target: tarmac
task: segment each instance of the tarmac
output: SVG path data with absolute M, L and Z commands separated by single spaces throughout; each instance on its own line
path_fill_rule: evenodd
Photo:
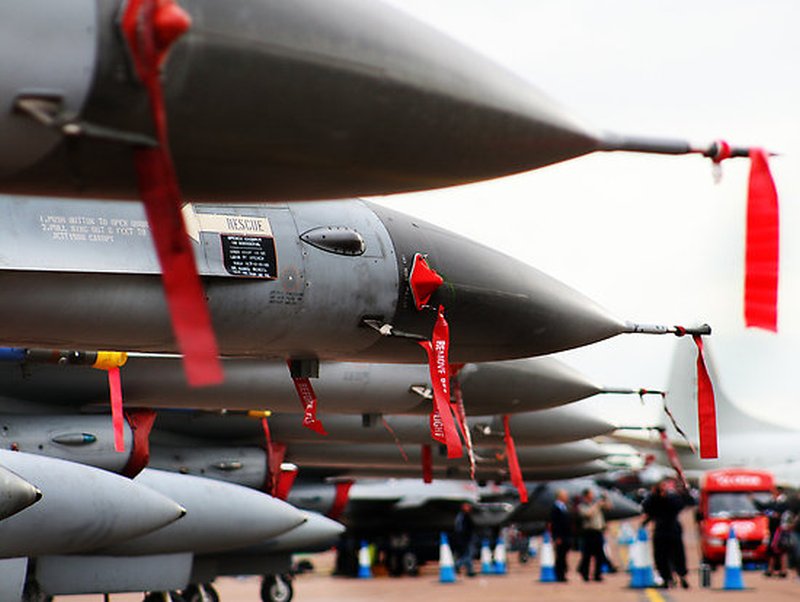
M 529 601 L 533 599 L 562 602 L 582 601 L 601 602 L 683 602 L 705 600 L 716 602 L 751 602 L 796 601 L 800 595 L 800 581 L 793 571 L 786 579 L 766 578 L 761 572 L 749 571 L 744 572 L 745 591 L 721 591 L 724 570 L 718 570 L 712 574 L 712 589 L 700 589 L 696 555 L 693 551 L 694 542 L 686 541 L 690 564 L 690 589 L 629 589 L 630 576 L 624 570 L 604 576 L 604 582 L 583 582 L 575 570 L 580 556 L 575 551 L 569 555 L 569 583 L 538 583 L 540 568 L 538 558 L 520 565 L 516 554 L 509 554 L 508 574 L 503 576 L 477 576 L 470 578 L 460 575 L 456 583 L 444 584 L 438 582 L 438 567 L 435 562 L 424 565 L 418 577 L 391 577 L 378 574 L 367 580 L 330 576 L 335 556 L 330 552 L 310 557 L 315 567 L 314 571 L 296 576 L 294 580 L 294 602 L 407 602 L 411 600 L 432 600 L 443 602 Z M 259 602 L 260 577 L 221 578 L 214 582 L 222 602 Z M 69 596 L 55 599 L 65 602 L 100 602 L 102 596 Z M 114 594 L 109 597 L 115 602 L 141 602 L 142 594 Z M 621 562 L 625 550 L 618 550 L 616 560 Z
M 617 573 L 604 575 L 603 582 L 584 582 L 576 570 L 580 557 L 579 552 L 571 552 L 568 559 L 568 583 L 539 583 L 539 556 L 521 564 L 516 553 L 508 553 L 508 573 L 504 575 L 480 575 L 470 578 L 460 573 L 455 583 L 439 583 L 438 563 L 433 562 L 423 565 L 418 576 L 389 577 L 378 566 L 371 580 L 331 576 L 336 556 L 333 551 L 302 557 L 310 560 L 314 567 L 313 571 L 297 575 L 293 580 L 294 593 L 293 602 L 408 602 L 412 600 L 433 600 L 437 602 L 528 602 L 533 599 L 561 602 L 681 602 L 708 600 L 715 602 L 750 602 L 797 601 L 800 597 L 800 580 L 792 569 L 787 578 L 767 577 L 760 571 L 745 571 L 742 576 L 746 590 L 732 591 L 723 590 L 724 568 L 711 573 L 711 588 L 700 588 L 698 545 L 695 526 L 687 510 L 682 518 L 689 573 L 690 589 L 630 589 L 630 573 L 624 570 L 628 562 L 627 548 L 618 546 L 614 538 L 610 538 L 611 558 L 621 569 Z M 260 602 L 261 577 L 219 578 L 214 583 L 222 602 Z M 102 596 L 55 597 L 58 602 L 101 602 Z M 114 602 L 141 602 L 142 594 L 114 594 L 109 597 Z M 617 533 L 619 524 L 611 524 L 610 535 Z M 481 567 L 476 560 L 474 565 L 477 572 Z M 639 521 L 629 521 L 633 527 Z

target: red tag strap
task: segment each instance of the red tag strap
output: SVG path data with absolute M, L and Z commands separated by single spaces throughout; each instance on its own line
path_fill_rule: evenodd
M 384 428 L 389 432 L 393 439 L 399 451 L 405 462 L 409 462 L 408 456 L 404 449 L 400 440 L 386 418 L 382 416 L 381 418 Z
M 328 435 L 322 423 L 317 417 L 317 398 L 310 379 L 305 377 L 291 377 L 304 412 L 303 421 L 304 426 L 322 435 Z
M 432 452 L 431 445 L 427 444 L 423 444 L 421 447 L 421 459 L 423 482 L 427 484 L 432 483 L 433 479 L 433 473 Z
M 271 432 L 269 426 L 267 417 L 263 416 L 261 419 L 262 430 L 263 430 L 265 437 L 265 442 L 268 449 L 272 444 Z
M 688 490 L 688 484 L 678 455 L 672 443 L 664 430 L 659 430 L 660 437 L 664 450 L 672 468 L 676 471 L 678 478 L 685 489 Z
M 110 402 L 112 414 L 112 421 L 115 451 L 120 452 L 125 452 L 124 437 L 124 423 L 123 404 L 120 371 L 119 367 L 112 367 L 107 370 L 110 395 Z
M 751 166 L 748 189 L 744 309 L 746 326 L 758 327 L 777 333 L 778 278 L 779 274 L 779 209 L 777 191 L 768 164 L 767 155 L 763 149 L 750 149 Z
M 521 472 L 513 438 L 510 431 L 508 414 L 503 416 L 504 434 L 504 440 L 506 447 L 506 453 L 510 476 L 512 484 L 517 488 L 520 498 L 521 503 L 528 503 L 528 494 Z
M 454 406 L 461 432 L 463 436 L 468 456 L 470 467 L 470 479 L 475 480 L 476 462 L 473 444 L 469 427 L 467 423 L 462 391 L 459 382 L 455 375 L 451 379 L 451 384 L 455 400 Z M 456 372 L 460 369 L 460 365 L 455 371 Z M 451 373 L 454 372 L 451 365 Z
M 273 442 L 270 437 L 265 449 L 267 456 L 267 473 L 263 489 L 268 493 L 275 496 L 278 487 L 281 474 L 281 466 L 284 461 L 287 449 L 286 444 Z
M 354 481 L 340 481 L 335 484 L 335 495 L 333 503 L 327 515 L 327 516 L 333 520 L 338 520 L 343 514 L 349 500 L 349 493 Z
M 413 259 L 411 270 L 409 276 L 409 285 L 416 308 L 420 310 L 428 304 L 431 296 L 443 283 L 443 278 L 434 270 L 429 266 L 425 258 L 422 254 L 416 253 Z
M 713 388 L 704 359 L 702 338 L 698 335 L 693 335 L 693 339 L 697 347 L 697 382 L 698 422 L 700 457 L 706 459 L 718 458 L 717 424 L 715 400 Z
M 168 145 L 166 117 L 159 71 L 170 45 L 188 29 L 191 23 L 189 16 L 173 0 L 129 0 L 122 18 L 122 31 L 132 55 L 136 71 L 147 91 L 159 146 L 155 148 L 134 148 L 134 157 L 140 194 L 143 200 L 161 268 L 165 294 L 179 351 L 183 354 L 187 380 L 191 386 L 218 384 L 224 379 L 208 307 L 181 212 L 182 200 Z
M 127 411 L 124 414 L 133 434 L 133 441 L 131 454 L 121 474 L 132 479 L 136 476 L 148 465 L 150 456 L 149 441 L 149 436 L 152 430 L 157 415 L 154 410 L 146 409 Z
M 298 473 L 297 467 L 290 470 L 283 470 L 279 468 L 279 475 L 277 481 L 277 485 L 272 495 L 278 499 L 285 500 L 287 499 Z
M 457 432 L 450 402 L 449 384 L 450 380 L 449 363 L 449 328 L 444 315 L 443 307 L 439 306 L 437 321 L 434 326 L 432 341 L 423 341 L 419 342 L 427 354 L 434 401 L 434 408 L 430 416 L 432 438 L 447 445 L 448 458 L 458 458 L 463 456 L 462 444 Z

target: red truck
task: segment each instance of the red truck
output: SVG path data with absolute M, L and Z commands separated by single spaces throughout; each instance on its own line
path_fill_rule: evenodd
M 768 502 L 775 485 L 773 475 L 766 471 L 735 468 L 707 471 L 701 480 L 700 499 L 697 515 L 703 561 L 713 567 L 724 564 L 726 543 L 731 525 L 738 539 L 744 562 L 765 563 L 769 541 L 769 531 L 767 517 L 759 511 L 754 501 Z

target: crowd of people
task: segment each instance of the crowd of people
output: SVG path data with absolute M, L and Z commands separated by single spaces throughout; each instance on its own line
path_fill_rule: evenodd
M 581 553 L 576 573 L 585 581 L 603 582 L 603 572 L 616 572 L 616 567 L 608 555 L 606 545 L 606 522 L 605 513 L 610 507 L 610 502 L 604 493 L 598 496 L 588 487 L 578 499 L 572 500 L 565 489 L 556 490 L 548 524 L 555 553 L 554 571 L 557 582 L 568 582 L 568 558 L 571 550 Z M 659 586 L 666 588 L 675 587 L 690 588 L 680 515 L 686 507 L 697 504 L 693 495 L 675 480 L 665 479 L 654 486 L 642 501 L 642 527 L 652 527 L 653 562 L 659 577 Z M 769 500 L 752 499 L 753 505 L 768 518 L 769 527 L 766 576 L 787 577 L 787 567 L 794 566 L 800 578 L 800 513 L 794 512 L 783 490 L 778 488 Z M 480 546 L 471 504 L 465 504 L 455 521 L 454 546 L 458 553 L 455 564 L 456 571 L 464 569 L 469 576 L 474 576 L 473 562 Z

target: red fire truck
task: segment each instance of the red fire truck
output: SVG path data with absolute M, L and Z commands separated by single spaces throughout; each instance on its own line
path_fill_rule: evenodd
M 723 564 L 725 559 L 726 541 L 732 526 L 739 541 L 743 561 L 759 563 L 765 562 L 769 540 L 768 518 L 758 510 L 755 501 L 767 502 L 775 485 L 773 476 L 766 471 L 735 468 L 707 471 L 701 480 L 700 501 L 697 514 L 703 561 L 713 567 Z

